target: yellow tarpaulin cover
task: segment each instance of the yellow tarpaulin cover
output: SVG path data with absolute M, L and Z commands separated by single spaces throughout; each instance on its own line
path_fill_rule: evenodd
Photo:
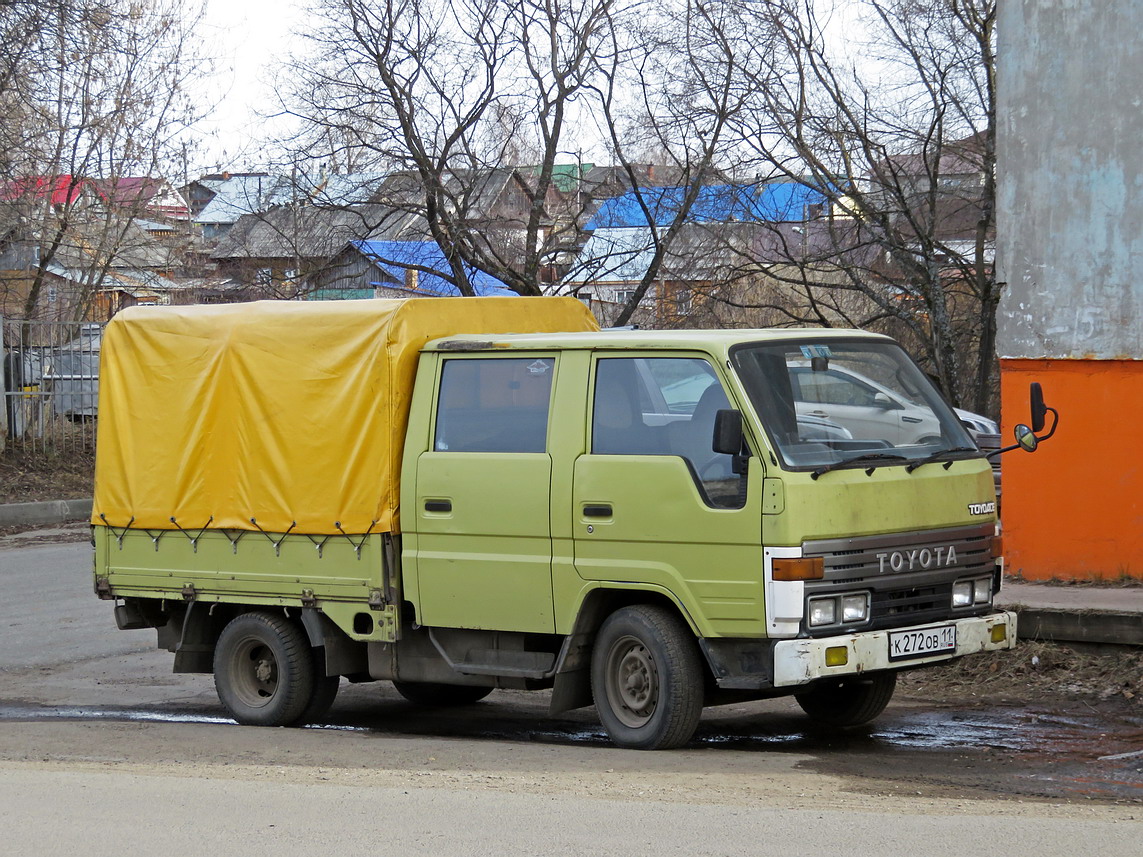
M 397 528 L 400 465 L 418 353 L 428 340 L 460 333 L 560 332 L 599 329 L 584 304 L 572 298 L 490 297 L 310 302 L 261 302 L 211 307 L 141 307 L 123 310 L 108 324 L 102 343 L 98 438 L 93 523 L 154 529 L 233 529 L 320 534 L 346 533 L 389 532 Z

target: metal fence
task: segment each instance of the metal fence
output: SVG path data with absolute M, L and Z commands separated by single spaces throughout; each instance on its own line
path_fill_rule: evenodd
M 77 323 L 10 319 L 0 316 L 0 349 L 3 365 L 0 390 L 3 407 L 0 411 L 0 450 L 8 444 L 32 453 L 62 453 L 94 449 L 97 410 L 99 361 L 103 325 L 98 323 Z

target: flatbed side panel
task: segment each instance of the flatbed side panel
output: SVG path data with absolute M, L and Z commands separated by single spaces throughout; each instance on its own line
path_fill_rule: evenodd
M 391 603 L 393 590 L 383 582 L 384 552 L 383 535 L 336 537 L 273 533 L 218 531 L 120 530 L 107 527 L 93 527 L 96 547 L 95 580 L 111 597 L 134 597 L 319 608 L 354 639 L 385 639 L 396 633 L 396 607 Z M 370 620 L 356 618 L 359 612 Z

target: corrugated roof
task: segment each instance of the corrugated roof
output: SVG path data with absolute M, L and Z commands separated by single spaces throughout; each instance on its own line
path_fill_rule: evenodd
M 292 194 L 288 183 L 284 178 L 268 175 L 253 174 L 233 176 L 225 180 L 217 187 L 215 195 L 195 219 L 196 224 L 233 224 L 244 215 L 265 211 L 271 207 L 292 201 Z
M 471 221 L 489 217 L 515 172 L 515 167 L 482 169 L 459 169 L 447 171 L 442 178 L 445 195 L 455 204 L 457 215 Z M 425 204 L 425 189 L 419 174 L 411 170 L 400 170 L 392 173 L 386 177 L 374 199 L 380 202 L 416 211 L 424 210 Z
M 693 223 L 709 223 L 738 221 L 771 222 L 801 221 L 807 219 L 809 206 L 825 204 L 826 199 L 823 193 L 796 182 L 771 182 L 754 185 L 708 185 L 701 187 L 686 219 Z M 650 213 L 650 220 L 659 226 L 667 226 L 675 220 L 682 207 L 688 188 L 680 186 L 657 188 L 643 188 L 639 192 L 631 191 L 605 201 L 587 225 L 586 229 L 641 227 L 648 226 L 649 219 L 640 202 L 640 196 Z
M 0 201 L 16 201 L 22 199 L 31 199 L 40 200 L 49 197 L 51 205 L 66 205 L 76 201 L 90 180 L 68 175 L 57 176 L 33 176 L 8 179 L 0 182 Z
M 642 280 L 652 260 L 654 253 L 654 244 L 650 229 L 646 227 L 627 227 L 623 228 L 597 228 L 589 238 L 577 258 L 572 270 L 564 279 L 565 284 L 628 282 L 638 282 Z
M 380 285 L 403 287 L 406 282 L 406 272 L 417 269 L 416 292 L 438 296 L 456 296 L 460 294 L 457 288 L 442 277 L 419 269 L 445 273 L 449 272 L 450 267 L 441 249 L 434 241 L 352 241 L 351 245 L 392 281 Z M 510 296 L 515 295 L 499 279 L 466 265 L 469 281 L 478 296 Z
M 370 202 L 386 180 L 386 174 L 376 173 L 330 174 L 312 182 L 307 179 L 299 179 L 298 188 L 306 198 L 319 205 L 334 206 L 344 206 L 362 204 Z
M 712 281 L 757 264 L 753 251 L 759 232 L 767 227 L 752 223 L 721 223 L 717 224 L 687 224 L 678 233 L 664 257 L 658 274 L 659 280 Z M 597 229 L 589 239 L 578 258 L 575 266 L 563 282 L 568 285 L 592 283 L 637 283 L 642 281 L 654 257 L 654 240 L 649 226 L 640 228 Z
M 213 259 L 247 259 L 328 258 L 340 251 L 351 240 L 368 238 L 389 239 L 408 234 L 421 235 L 418 229 L 419 219 L 414 215 L 384 205 L 364 205 L 345 208 L 329 208 L 317 206 L 284 206 L 262 213 L 245 215 L 237 221 L 212 254 Z

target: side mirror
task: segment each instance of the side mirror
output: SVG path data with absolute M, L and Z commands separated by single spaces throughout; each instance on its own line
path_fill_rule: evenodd
M 880 392 L 875 394 L 873 401 L 874 406 L 887 410 L 895 410 L 902 409 L 901 403 L 896 402 L 886 394 Z
M 716 411 L 712 444 L 712 451 L 720 454 L 737 455 L 741 453 L 744 437 L 742 415 L 740 411 L 732 409 L 723 409 Z
M 1034 452 L 1038 446 L 1039 440 L 1033 430 L 1028 426 L 1024 424 L 1018 424 L 1015 428 L 1014 432 L 1016 441 L 1020 448 L 1028 452 Z
M 1044 403 L 1042 388 L 1038 382 L 1031 382 L 1030 389 L 1031 427 L 1024 424 L 1017 425 L 1014 431 L 1016 444 L 987 453 L 986 457 L 991 458 L 1019 448 L 1029 452 L 1035 451 L 1039 444 L 1053 436 L 1058 426 L 1059 416 L 1058 411 Z M 1053 423 L 1049 431 L 1041 436 L 1036 433 L 1044 430 L 1047 412 L 1053 414 Z
M 1048 409 L 1044 402 L 1042 388 L 1038 382 L 1032 382 L 1030 388 L 1031 431 L 1034 433 L 1042 431 L 1045 425 L 1045 420 Z

